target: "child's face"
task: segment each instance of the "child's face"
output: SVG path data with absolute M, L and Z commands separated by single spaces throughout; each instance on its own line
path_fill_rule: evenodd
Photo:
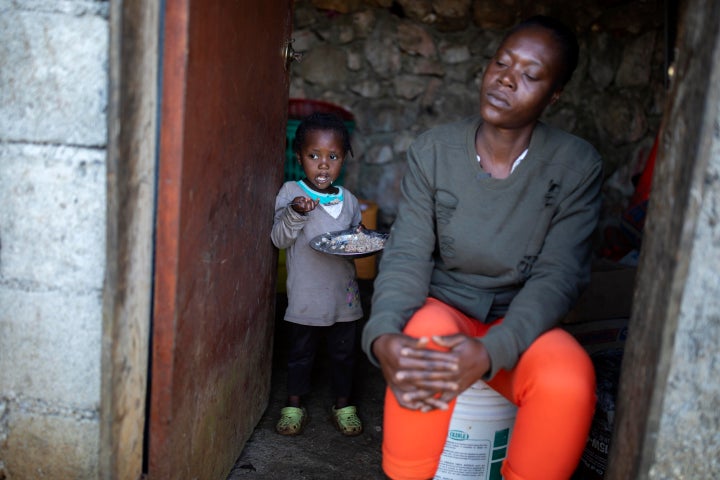
M 332 130 L 311 130 L 306 133 L 305 143 L 299 155 L 298 159 L 311 186 L 317 190 L 322 191 L 331 188 L 333 182 L 340 174 L 345 154 L 341 134 Z

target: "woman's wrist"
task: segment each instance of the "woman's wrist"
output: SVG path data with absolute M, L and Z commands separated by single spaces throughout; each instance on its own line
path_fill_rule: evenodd
M 381 334 L 372 341 L 370 348 L 372 354 L 375 358 L 379 360 L 378 351 L 377 353 L 378 343 L 382 343 L 383 337 L 385 337 L 389 334 Z
M 478 369 L 482 371 L 481 379 L 485 380 L 490 372 L 492 367 L 492 361 L 489 354 L 488 350 L 484 344 L 481 340 L 476 338 L 478 349 L 476 356 Z

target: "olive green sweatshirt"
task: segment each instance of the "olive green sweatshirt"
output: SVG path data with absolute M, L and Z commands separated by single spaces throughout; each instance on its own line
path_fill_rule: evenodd
M 602 162 L 598 152 L 585 140 L 541 123 L 534 130 L 526 157 L 506 179 L 493 179 L 481 169 L 476 155 L 475 135 L 481 119 L 477 116 L 453 124 L 436 127 L 420 135 L 409 148 L 407 171 L 401 183 L 402 198 L 383 253 L 374 287 L 371 316 L 363 331 L 362 346 L 372 361 L 378 364 L 371 352 L 372 341 L 384 333 L 399 333 L 413 313 L 422 306 L 428 296 L 435 297 L 483 323 L 504 316 L 503 323 L 492 328 L 482 340 L 491 358 L 491 369 L 486 378 L 492 378 L 499 369 L 511 369 L 525 350 L 539 335 L 553 327 L 570 309 L 589 280 L 591 253 L 591 236 L 597 224 L 601 200 Z

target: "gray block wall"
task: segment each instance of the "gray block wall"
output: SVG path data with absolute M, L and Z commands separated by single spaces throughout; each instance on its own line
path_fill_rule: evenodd
M 0 0 L 0 189 L 0 479 L 81 479 L 97 477 L 99 428 L 102 283 L 105 265 L 105 162 L 107 138 L 106 117 L 108 82 L 108 1 Z

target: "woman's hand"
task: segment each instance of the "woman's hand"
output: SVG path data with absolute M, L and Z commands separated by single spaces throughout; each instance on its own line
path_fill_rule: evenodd
M 449 351 L 429 350 L 430 338 L 415 339 L 401 334 L 385 334 L 377 338 L 372 347 L 374 355 L 380 362 L 385 379 L 400 405 L 410 409 L 428 411 L 435 409 L 447 409 L 450 401 L 484 374 L 489 368 L 489 361 L 483 345 L 474 338 L 463 335 L 455 335 L 447 337 L 434 337 L 433 341 L 439 346 L 449 348 Z M 485 357 L 485 361 L 476 361 Z
M 439 399 L 441 402 L 449 402 L 476 382 L 486 374 L 490 369 L 491 365 L 488 353 L 483 343 L 477 338 L 461 334 L 447 336 L 436 336 L 432 337 L 433 342 L 438 345 L 449 349 L 448 354 L 452 356 L 457 366 L 457 375 L 454 380 L 457 384 L 458 389 L 443 392 Z
M 312 200 L 311 198 L 300 196 L 293 199 L 288 205 L 292 207 L 297 213 L 304 214 L 313 210 L 319 204 L 319 200 Z
M 384 377 L 389 387 L 402 407 L 414 410 L 429 410 L 433 408 L 427 401 L 437 393 L 437 389 L 430 388 L 428 384 L 431 378 L 435 378 L 442 382 L 443 371 L 446 375 L 451 366 L 433 362 L 431 353 L 439 353 L 427 350 L 428 338 L 417 339 L 400 334 L 383 334 L 374 341 L 372 348 L 374 354 L 380 363 Z

